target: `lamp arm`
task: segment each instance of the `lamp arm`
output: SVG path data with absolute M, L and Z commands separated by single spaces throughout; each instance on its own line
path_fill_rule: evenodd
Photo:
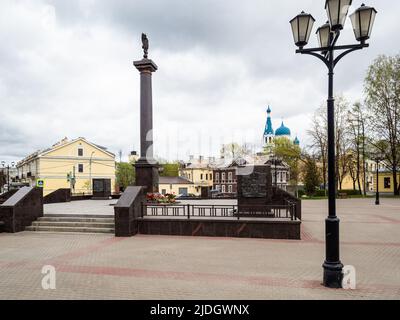
M 352 52 L 363 49 L 366 46 L 361 45 L 357 45 L 359 46 L 356 46 L 340 54 L 334 61 L 334 68 L 337 64 L 343 57 Z
M 316 57 L 322 61 L 328 68 L 329 70 L 329 63 L 328 59 L 324 56 L 320 54 L 314 52 L 308 51 L 306 51 L 298 50 L 298 53 L 309 55 Z

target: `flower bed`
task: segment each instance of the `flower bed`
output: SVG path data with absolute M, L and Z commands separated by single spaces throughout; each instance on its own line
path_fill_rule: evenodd
M 176 200 L 176 196 L 173 194 L 167 194 L 163 195 L 159 193 L 148 193 L 147 196 L 147 201 L 148 203 L 161 204 L 173 204 L 177 203 Z

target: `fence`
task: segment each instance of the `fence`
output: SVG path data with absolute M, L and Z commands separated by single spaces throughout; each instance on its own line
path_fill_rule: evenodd
M 206 217 L 211 218 L 234 218 L 239 220 L 243 218 L 286 219 L 297 220 L 296 213 L 296 203 L 287 201 L 284 205 L 261 205 L 257 206 L 217 205 L 167 205 L 158 205 L 144 204 L 142 208 L 142 218 L 146 216 L 151 217 L 180 217 L 189 219 L 194 218 L 202 218 Z

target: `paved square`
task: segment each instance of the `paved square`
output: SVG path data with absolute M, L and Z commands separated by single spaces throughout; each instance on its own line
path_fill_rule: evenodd
M 349 291 L 327 289 L 321 286 L 324 251 L 324 221 L 327 211 L 327 201 L 303 201 L 302 241 L 298 241 L 150 236 L 137 236 L 130 238 L 116 238 L 111 235 L 93 234 L 71 234 L 27 232 L 16 234 L 0 234 L 0 299 L 400 299 L 400 199 L 383 199 L 380 207 L 375 206 L 373 199 L 338 200 L 338 214 L 341 219 L 341 257 L 344 264 L 355 266 L 357 273 L 357 290 Z M 56 269 L 56 290 L 44 290 L 41 285 L 42 277 L 41 270 L 44 265 L 53 265 Z M 99 214 L 91 204 L 85 209 L 85 203 L 72 203 L 71 213 L 80 213 L 84 210 Z M 46 205 L 46 213 L 53 213 L 61 207 Z M 111 213 L 109 203 L 104 203 L 102 213 Z

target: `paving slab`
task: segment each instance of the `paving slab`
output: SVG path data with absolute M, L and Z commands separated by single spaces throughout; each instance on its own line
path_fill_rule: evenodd
M 381 206 L 374 206 L 374 199 L 351 199 L 338 201 L 338 214 L 341 219 L 341 258 L 344 265 L 352 265 L 356 268 L 357 290 L 338 290 L 325 288 L 321 285 L 324 254 L 324 221 L 327 211 L 327 201 L 303 201 L 302 241 L 280 240 L 155 236 L 140 235 L 130 238 L 118 238 L 105 234 L 65 234 L 24 232 L 17 234 L 0 234 L 0 299 L 261 299 L 400 299 L 400 200 L 384 198 Z M 53 265 L 56 270 L 56 290 L 44 290 L 41 285 L 43 276 L 41 272 L 44 265 Z M 86 212 L 97 212 L 96 205 L 86 202 Z M 59 210 L 54 206 L 46 209 L 54 212 Z M 105 207 L 106 201 L 103 207 L 104 213 L 110 213 Z M 79 209 L 79 202 L 72 206 Z

